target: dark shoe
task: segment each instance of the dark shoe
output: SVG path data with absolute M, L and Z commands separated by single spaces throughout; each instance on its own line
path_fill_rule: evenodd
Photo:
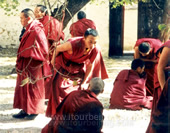
M 31 114 L 27 116 L 23 119 L 29 120 L 33 120 L 39 115 L 37 114 Z
M 26 117 L 27 116 L 29 115 L 23 110 L 22 110 L 17 114 L 12 115 L 13 118 L 22 119 Z

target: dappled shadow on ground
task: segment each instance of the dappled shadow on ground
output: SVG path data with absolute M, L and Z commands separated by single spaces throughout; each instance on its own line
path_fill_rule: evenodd
M 4 110 L 4 114 L 6 110 L 14 109 L 13 108 L 13 104 L 12 103 L 10 104 L 2 104 L 1 102 L 0 107 L 0 112 L 2 111 L 3 112 Z M 2 113 L 0 113 L 0 114 L 1 114 Z
M 4 129 L 0 129 L 0 133 L 41 133 L 41 128 L 37 128 L 30 127 L 26 128 L 16 128 Z
M 0 47 L 0 57 L 16 57 L 17 55 L 17 50 L 19 49 L 15 48 L 4 48 Z
M 103 57 L 109 77 L 110 78 L 103 81 L 105 81 L 105 85 L 104 92 L 98 96 L 99 101 L 100 100 L 104 107 L 104 118 L 105 116 L 103 129 L 104 133 L 111 133 L 109 132 L 122 133 L 128 132 L 135 133 L 144 133 L 146 130 L 150 117 L 150 110 L 146 110 L 146 109 L 138 111 L 121 110 L 117 110 L 109 109 L 110 94 L 111 94 L 113 87 L 113 83 L 115 78 L 120 71 L 124 69 L 130 69 L 131 61 L 133 60 L 133 56 L 125 56 L 108 58 L 105 54 Z M 15 87 L 16 83 L 16 79 L 17 75 L 15 74 L 9 74 L 15 65 L 16 59 L 16 57 L 1 57 L 0 55 L 0 69 L 4 69 L 0 71 L 0 98 L 1 96 L 0 103 L 0 133 L 40 133 L 42 128 L 49 122 L 50 118 L 45 117 L 45 114 L 39 115 L 35 120 L 29 121 L 22 119 L 13 119 L 12 115 L 17 113 L 21 110 L 15 109 L 13 109 L 13 100 Z

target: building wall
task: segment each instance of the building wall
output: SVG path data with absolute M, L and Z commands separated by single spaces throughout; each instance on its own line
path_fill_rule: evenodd
M 0 24 L 0 47 L 7 48 L 12 48 L 10 47 L 17 48 L 19 45 L 19 37 L 22 27 L 22 26 L 20 23 L 20 11 L 25 8 L 30 8 L 34 10 L 34 8 L 36 4 L 40 4 L 40 2 L 32 0 L 29 1 L 31 2 L 26 2 L 23 0 L 18 0 L 20 1 L 20 5 L 18 8 L 19 12 L 15 12 L 16 16 L 7 16 L 3 13 L 5 13 L 1 8 L 0 11 L 0 17 L 1 15 Z M 109 21 L 108 16 L 108 3 L 101 4 L 97 5 L 96 3 L 92 3 L 91 5 L 90 3 L 86 5 L 82 10 L 86 12 L 87 16 L 87 18 L 93 20 L 96 24 L 100 36 L 99 43 L 102 44 L 108 44 L 108 25 Z M 66 41 L 69 37 L 69 27 L 73 22 L 77 21 L 77 15 L 75 15 L 67 26 L 64 31 L 66 36 Z M 38 0 L 40 1 L 42 0 Z
M 1 15 L 0 24 L 0 47 L 7 48 L 18 48 L 19 44 L 19 37 L 22 27 L 20 23 L 20 11 L 25 8 L 30 8 L 34 10 L 35 5 L 40 3 L 41 0 L 30 0 L 30 2 L 25 2 L 25 0 L 18 0 L 20 1 L 20 5 L 18 8 L 19 12 L 16 12 L 16 16 L 8 16 L 4 15 L 4 11 L 0 8 L 0 17 Z M 96 23 L 97 29 L 99 33 L 99 39 L 98 43 L 102 48 L 102 52 L 106 53 L 106 55 L 107 55 L 109 44 L 109 4 L 110 3 L 106 2 L 101 4 L 93 3 L 88 3 L 82 10 L 86 12 L 87 18 L 92 20 Z M 125 19 L 124 36 L 124 50 L 132 50 L 137 38 L 137 5 L 130 5 L 125 7 Z M 65 41 L 70 37 L 69 30 L 70 25 L 74 22 L 77 21 L 77 15 L 76 13 L 68 24 L 64 31 L 66 37 L 64 41 Z M 100 3 L 100 0 L 95 0 L 99 3 Z

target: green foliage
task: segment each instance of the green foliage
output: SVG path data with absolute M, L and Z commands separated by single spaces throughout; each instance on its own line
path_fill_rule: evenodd
M 11 15 L 15 15 L 14 11 L 15 12 L 19 10 L 16 8 L 20 5 L 19 4 L 18 0 L 0 0 L 0 8 L 4 10 L 5 11 L 5 15 L 10 16 Z
M 166 28 L 166 24 L 160 24 L 158 27 L 159 30 L 165 30 Z
M 133 3 L 136 4 L 139 2 L 137 1 L 147 2 L 145 3 L 150 2 L 150 0 L 109 0 L 110 2 L 111 4 L 112 2 L 113 8 L 115 8 L 119 6 L 126 5 L 130 5 L 128 4 L 132 5 Z M 93 0 L 93 1 L 94 1 L 95 0 Z
M 158 28 L 162 33 L 169 33 L 170 31 L 170 25 L 166 24 L 160 24 L 159 23 Z

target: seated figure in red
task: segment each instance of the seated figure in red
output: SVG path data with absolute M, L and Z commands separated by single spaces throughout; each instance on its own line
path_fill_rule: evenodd
M 134 47 L 135 51 L 134 56 L 135 59 L 139 58 L 143 60 L 145 63 L 145 71 L 147 75 L 146 86 L 147 91 L 146 91 L 148 96 L 153 96 L 153 90 L 159 86 L 159 83 L 157 79 L 157 64 L 158 64 L 156 55 L 156 51 L 162 46 L 162 42 L 158 39 L 148 38 L 140 38 L 142 39 L 138 39 Z
M 87 90 L 80 90 L 74 91 L 67 95 L 64 99 L 59 105 L 56 110 L 56 112 L 51 121 L 42 129 L 42 133 L 101 133 L 101 131 L 103 124 L 103 120 L 104 118 L 102 112 L 103 114 L 103 107 L 99 100 L 97 99 L 97 95 L 98 95 L 103 92 L 104 86 L 104 82 L 100 79 L 102 78 L 94 77 L 96 78 L 92 78 L 90 82 Z
M 51 63 L 53 64 L 54 68 L 54 73 L 53 82 L 51 87 L 52 92 L 50 93 L 50 97 L 46 113 L 47 116 L 52 117 L 56 112 L 56 108 L 66 95 L 75 90 L 80 90 L 91 78 L 92 77 L 100 77 L 103 79 L 109 78 L 108 77 L 104 63 L 101 57 L 99 61 L 96 61 L 101 63 L 96 63 L 95 59 L 99 56 L 101 56 L 98 49 L 96 44 L 97 40 L 98 32 L 94 29 L 92 29 L 88 28 L 83 37 L 77 37 L 69 39 L 66 43 L 57 46 L 52 58 Z M 95 67 L 93 67 L 93 64 L 95 64 Z
M 140 110 L 144 107 L 150 109 L 151 109 L 152 105 L 152 101 L 153 97 L 149 96 L 146 96 L 145 81 L 146 83 L 146 75 L 144 71 L 144 66 L 145 68 L 144 62 L 140 59 L 134 59 L 132 62 L 131 66 L 131 70 L 123 70 L 119 73 L 114 82 L 114 85 L 113 90 L 111 94 L 110 103 L 110 109 L 125 109 L 136 110 Z
M 170 91 L 170 40 L 168 40 L 157 52 L 159 56 L 158 69 L 157 67 L 158 74 L 158 78 L 160 85 L 161 94 L 159 94 L 158 90 L 155 90 L 154 94 L 155 93 L 153 101 L 153 105 L 151 113 L 150 122 L 148 127 L 146 133 L 169 133 L 170 129 Z
M 84 11 L 79 11 L 77 15 L 78 21 L 76 22 L 71 25 L 69 31 L 70 29 L 70 33 L 72 37 L 83 36 L 85 32 L 88 28 L 96 29 L 95 23 L 91 20 L 86 18 L 86 15 Z

